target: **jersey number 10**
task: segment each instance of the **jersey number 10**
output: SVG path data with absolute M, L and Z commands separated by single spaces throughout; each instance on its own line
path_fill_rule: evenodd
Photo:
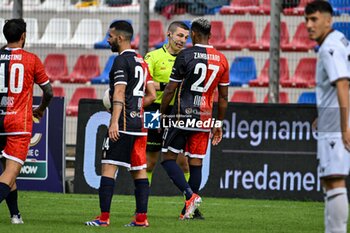
M 13 63 L 11 67 L 9 79 L 9 86 L 11 93 L 15 93 L 16 94 L 21 93 L 23 86 L 24 72 L 24 68 L 23 64 L 19 63 Z M 5 63 L 0 63 L 0 93 L 7 93 L 9 88 L 5 86 Z M 16 85 L 16 77 L 17 79 L 17 88 Z M 18 75 L 15 74 L 18 72 Z

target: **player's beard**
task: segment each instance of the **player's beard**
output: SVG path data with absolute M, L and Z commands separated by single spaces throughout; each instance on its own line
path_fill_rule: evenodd
M 23 49 L 25 45 L 25 41 L 24 39 L 22 46 Z
M 111 51 L 114 52 L 119 52 L 119 48 L 120 46 L 116 43 L 112 43 L 111 46 Z

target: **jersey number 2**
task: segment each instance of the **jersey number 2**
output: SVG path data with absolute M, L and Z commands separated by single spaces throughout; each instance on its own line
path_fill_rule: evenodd
M 23 86 L 24 72 L 24 68 L 23 64 L 19 63 L 13 63 L 11 67 L 9 79 L 9 84 L 10 90 L 11 92 L 17 94 L 22 92 Z M 0 63 L 0 93 L 7 93 L 8 91 L 8 87 L 5 87 L 5 63 Z M 17 88 L 16 85 L 16 77 L 17 79 Z M 15 74 L 18 72 L 18 75 Z
M 200 76 L 198 80 L 192 84 L 191 88 L 191 92 L 192 91 L 202 92 L 202 93 L 207 91 L 214 80 L 219 70 L 219 66 L 211 64 L 208 65 L 208 67 L 203 63 L 197 63 L 194 70 L 194 74 L 199 74 L 200 72 Z M 207 82 L 204 87 L 199 86 L 204 82 L 207 72 L 208 68 L 210 70 L 212 70 L 212 72 Z
M 144 82 L 145 77 L 144 72 L 142 66 L 135 66 L 135 78 L 139 80 L 138 81 L 133 91 L 133 95 L 136 96 L 144 96 L 144 91 L 143 93 L 142 85 Z

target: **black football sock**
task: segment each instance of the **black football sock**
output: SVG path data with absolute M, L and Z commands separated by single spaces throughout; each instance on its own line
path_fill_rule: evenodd
M 135 179 L 134 181 L 135 187 L 135 191 L 136 209 L 136 213 L 147 213 L 148 204 L 149 192 L 150 188 L 149 187 L 149 183 L 148 179 Z
M 10 186 L 7 185 L 7 184 L 0 182 L 0 204 L 5 198 L 6 200 L 6 198 L 10 192 L 10 188 L 11 190 Z
M 11 191 L 6 198 L 6 202 L 11 216 L 15 215 L 19 215 L 18 204 L 18 194 L 17 189 L 12 191 Z
M 101 178 L 99 192 L 99 196 L 100 206 L 101 212 L 110 212 L 110 208 L 114 190 L 115 180 L 112 178 L 102 176 Z

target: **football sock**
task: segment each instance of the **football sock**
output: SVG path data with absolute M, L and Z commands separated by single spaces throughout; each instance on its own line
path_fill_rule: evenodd
M 10 192 L 10 188 L 11 189 L 7 184 L 0 182 L 0 204 L 5 198 L 6 200 L 6 198 Z
M 201 169 L 202 171 L 202 166 L 193 166 L 191 165 L 189 166 L 190 170 L 190 177 L 188 183 L 189 184 L 191 188 L 194 193 L 198 193 L 199 191 L 202 175 Z
M 99 192 L 99 198 L 101 213 L 105 212 L 110 212 L 110 208 L 114 190 L 115 180 L 112 178 L 102 176 L 101 178 Z M 101 220 L 108 220 L 106 219 L 102 219 L 102 217 L 104 217 L 107 215 L 102 216 L 102 213 L 101 215 Z
M 153 175 L 153 172 L 147 172 L 148 181 L 150 186 L 151 186 L 152 179 Z
M 347 192 L 346 188 L 336 188 L 327 191 L 327 200 L 325 208 L 327 209 L 326 212 L 328 216 L 327 217 L 327 229 L 331 232 L 337 232 L 342 233 L 342 232 L 346 233 L 347 231 L 348 209 L 348 203 Z
M 18 206 L 18 194 L 17 189 L 12 191 L 11 191 L 6 198 L 6 202 L 11 216 L 20 214 L 19 213 Z
M 134 181 L 135 187 L 135 191 L 136 209 L 136 213 L 147 213 L 148 204 L 149 190 L 150 190 L 149 185 L 148 179 L 135 179 Z
M 181 192 L 186 196 L 186 200 L 189 200 L 191 197 L 193 193 L 189 185 L 186 181 L 184 174 L 180 167 L 177 165 L 175 160 L 166 160 L 161 163 L 163 167 L 166 171 L 168 175 L 176 186 L 180 189 Z

